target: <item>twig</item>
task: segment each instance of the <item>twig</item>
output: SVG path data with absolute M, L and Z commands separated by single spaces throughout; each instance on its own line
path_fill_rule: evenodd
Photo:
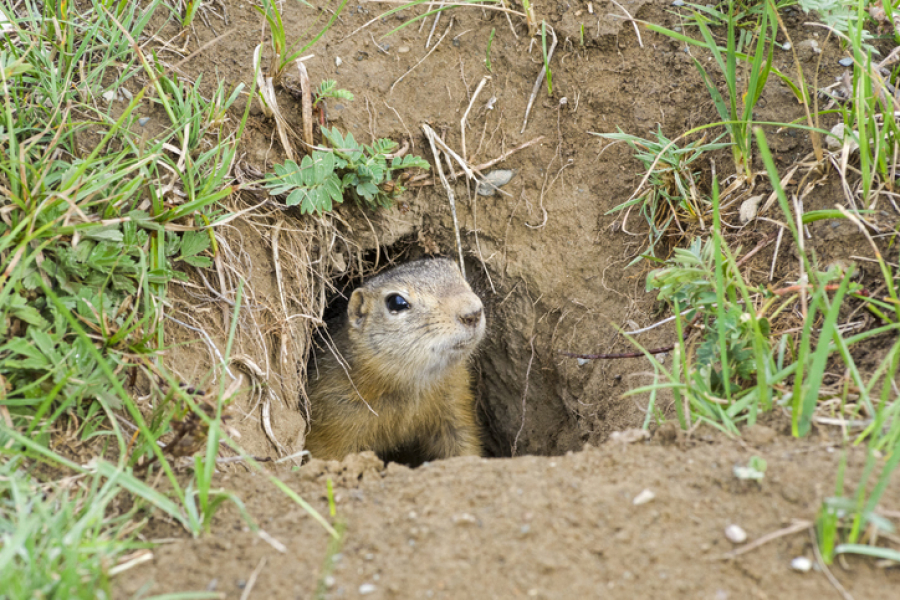
M 785 227 L 781 227 L 778 232 L 777 239 L 776 243 L 769 275 L 769 281 L 771 282 L 774 277 L 774 270 L 776 265 L 780 247 Z
M 266 557 L 263 556 L 256 567 L 251 574 L 245 587 L 241 595 L 240 600 L 247 600 L 250 596 L 251 591 L 254 586 L 259 574 L 266 563 Z
M 302 94 L 302 116 L 303 120 L 302 127 L 303 141 L 306 146 L 308 154 L 314 142 L 313 137 L 312 91 L 309 75 L 305 65 L 298 59 L 296 62 L 299 72 L 299 77 Z
M 738 269 L 747 261 L 757 253 L 771 243 L 775 239 L 776 235 L 775 233 L 770 233 L 764 238 L 750 251 L 737 261 L 736 266 Z
M 594 354 L 582 354 L 559 351 L 560 355 L 585 360 L 606 360 L 621 359 L 638 358 L 643 357 L 647 354 L 663 354 L 674 350 L 677 345 L 674 344 L 669 346 L 643 351 L 624 353 Z M 700 316 L 694 318 L 684 329 L 682 335 L 682 343 L 687 340 L 692 330 L 694 324 Z
M 809 529 L 812 529 L 813 525 L 812 521 L 799 520 L 789 526 L 768 534 L 746 545 L 726 553 L 719 558 L 722 560 L 729 560 L 753 550 L 773 540 Z
M 511 454 L 515 458 L 517 451 L 517 446 L 520 435 L 524 428 L 525 423 L 526 405 L 530 372 L 535 354 L 534 343 L 534 336 L 532 336 L 530 340 L 531 354 L 527 367 L 525 377 L 525 384 L 522 399 L 522 417 L 519 430 L 517 432 L 514 441 Z
M 435 144 L 436 134 L 427 124 L 423 124 L 422 128 L 429 141 L 433 154 L 437 171 L 440 179 L 448 196 L 453 220 L 455 233 L 459 256 L 459 264 L 462 275 L 465 279 L 465 272 L 464 257 L 462 248 L 454 193 L 444 173 L 440 155 Z
M 426 55 L 396 80 L 391 86 L 389 90 L 390 95 L 393 91 L 394 87 L 423 62 L 436 49 L 449 33 L 454 23 L 454 19 L 452 16 L 445 32 Z
M 478 85 L 462 118 L 460 122 L 461 130 L 461 139 L 462 157 L 466 160 L 468 160 L 466 144 L 466 132 L 467 118 L 477 97 L 485 85 L 491 78 L 490 76 L 484 76 L 480 83 Z
M 443 12 L 443 2 L 438 7 L 433 24 L 428 37 L 425 44 L 425 49 L 428 49 L 432 39 L 435 30 Z
M 628 17 L 628 19 L 632 24 L 636 33 L 637 39 L 641 48 L 643 47 L 641 36 L 638 28 L 637 23 L 630 13 L 618 2 L 615 0 L 609 0 L 614 4 Z
M 109 570 L 109 576 L 115 576 L 127 570 L 146 562 L 153 560 L 154 554 L 149 550 L 144 549 L 124 557 L 124 560 Z
M 543 141 L 544 136 L 540 136 L 511 149 L 504 153 L 498 157 L 492 160 L 471 168 L 473 171 L 478 172 L 489 168 L 505 160 L 514 153 Z M 433 185 L 435 181 L 426 181 L 432 176 L 426 173 L 414 176 L 409 181 L 407 187 L 417 184 L 422 185 Z M 463 175 L 463 171 L 452 174 L 455 176 Z
M 629 335 L 637 335 L 651 330 L 663 325 L 676 319 L 678 315 L 673 315 L 646 327 L 635 330 L 621 332 L 624 334 Z M 680 313 L 682 316 L 695 309 L 693 308 L 689 309 L 686 309 Z
M 537 77 L 530 97 L 526 109 L 522 128 L 520 133 L 524 133 L 528 120 L 529 115 L 542 83 L 545 77 L 546 71 L 551 59 L 557 43 L 557 37 L 554 29 L 550 27 L 550 31 L 553 37 L 553 41 L 547 54 L 547 58 L 543 65 L 541 70 Z

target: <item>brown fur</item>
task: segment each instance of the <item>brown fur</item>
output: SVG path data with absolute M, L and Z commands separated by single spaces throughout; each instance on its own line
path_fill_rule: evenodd
M 408 263 L 376 277 L 352 293 L 346 316 L 334 327 L 329 327 L 330 347 L 317 352 L 309 374 L 312 424 L 305 446 L 314 458 L 339 459 L 350 453 L 371 449 L 383 457 L 392 457 L 411 448 L 418 450 L 412 462 L 465 455 L 481 455 L 482 448 L 478 434 L 467 362 L 484 334 L 483 305 L 462 276 L 456 264 L 446 259 L 431 259 Z M 392 294 L 399 294 L 409 303 L 410 309 L 391 312 L 385 303 Z

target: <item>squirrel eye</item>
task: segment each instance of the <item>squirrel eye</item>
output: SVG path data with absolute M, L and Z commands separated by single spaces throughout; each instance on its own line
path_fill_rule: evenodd
M 386 306 L 389 311 L 394 312 L 399 312 L 410 308 L 408 301 L 402 296 L 398 294 L 392 294 L 386 297 Z

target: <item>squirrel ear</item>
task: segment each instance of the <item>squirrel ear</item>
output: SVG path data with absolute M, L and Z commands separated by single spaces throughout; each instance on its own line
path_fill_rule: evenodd
M 363 323 L 367 314 L 367 310 L 364 292 L 359 288 L 354 290 L 349 301 L 348 308 L 349 325 L 354 328 L 359 328 Z

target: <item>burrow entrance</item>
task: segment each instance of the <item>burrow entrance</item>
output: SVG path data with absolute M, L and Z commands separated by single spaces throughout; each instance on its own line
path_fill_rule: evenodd
M 470 252 L 465 261 L 467 279 L 484 303 L 488 325 L 486 336 L 472 362 L 473 386 L 486 454 L 492 457 L 507 457 L 526 454 L 555 455 L 582 448 L 585 442 L 602 442 L 610 431 L 638 425 L 642 416 L 636 403 L 621 401 L 623 375 L 608 365 L 581 362 L 561 356 L 561 327 L 568 326 L 566 312 L 549 308 L 559 298 L 541 298 L 536 301 L 525 280 L 507 278 Z M 363 253 L 366 277 L 342 276 L 333 280 L 323 319 L 326 323 L 333 322 L 345 312 L 351 292 L 367 279 L 394 266 L 422 258 L 441 256 L 456 259 L 458 255 L 451 252 L 429 253 L 423 248 L 421 234 L 404 235 L 396 243 Z M 589 331 L 591 324 L 582 322 L 577 327 Z

